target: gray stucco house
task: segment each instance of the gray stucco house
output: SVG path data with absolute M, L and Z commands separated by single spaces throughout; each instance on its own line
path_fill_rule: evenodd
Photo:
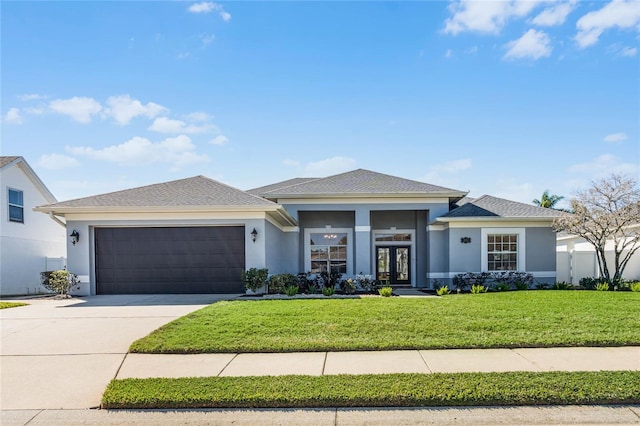
M 41 206 L 35 210 L 66 219 L 68 235 L 75 231 L 79 237 L 68 240 L 68 269 L 88 278 L 85 294 L 151 293 L 196 293 L 243 292 L 240 271 L 253 267 L 268 268 L 270 273 L 287 273 L 333 271 L 349 276 L 361 273 L 374 275 L 397 286 L 432 287 L 434 278 L 447 283 L 458 273 L 489 271 L 523 271 L 532 273 L 538 282 L 554 282 L 556 273 L 556 239 L 550 225 L 558 212 L 486 195 L 476 199 L 466 198 L 466 192 L 359 169 L 325 178 L 297 178 L 247 191 L 243 191 L 201 176 Z

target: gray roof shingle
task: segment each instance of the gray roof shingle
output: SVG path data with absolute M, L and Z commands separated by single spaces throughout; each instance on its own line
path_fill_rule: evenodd
M 551 218 L 562 216 L 564 212 L 513 201 L 487 195 L 483 195 L 452 210 L 438 218 L 462 218 L 479 217 L 524 218 Z
M 254 195 L 261 196 L 268 193 L 272 191 L 281 190 L 289 187 L 319 179 L 320 178 L 295 178 L 252 189 L 245 191 Z
M 362 169 L 352 171 L 310 181 L 287 187 L 277 189 L 261 194 L 269 198 L 281 198 L 294 196 L 343 195 L 411 194 L 419 195 L 444 193 L 448 194 L 455 193 L 462 197 L 466 192 L 397 177 Z
M 230 206 L 272 206 L 276 204 L 264 199 L 250 194 L 214 180 L 201 176 L 188 178 L 93 196 L 56 203 L 44 207 L 48 209 L 99 207 L 168 207 L 213 206 L 217 207 Z
M 5 166 L 19 158 L 21 158 L 17 156 L 0 156 L 0 168 Z

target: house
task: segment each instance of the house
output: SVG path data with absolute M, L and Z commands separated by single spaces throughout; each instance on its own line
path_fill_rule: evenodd
M 600 277 L 597 259 L 594 246 L 579 236 L 562 233 L 557 235 L 556 257 L 557 255 L 557 269 L 558 273 L 557 280 L 567 282 L 576 285 L 580 284 L 580 278 L 591 277 Z M 630 259 L 622 275 L 623 279 L 640 281 L 640 251 L 636 251 Z M 605 246 L 605 255 L 610 269 L 614 264 L 614 244 L 612 240 L 608 240 Z M 640 224 L 634 224 L 628 228 L 636 229 L 640 228 Z M 621 254 L 624 256 L 628 254 L 627 249 Z M 637 247 L 638 243 L 630 247 Z M 610 271 L 613 276 L 613 270 Z M 630 242 L 633 240 L 626 240 Z
M 555 236 L 550 226 L 557 212 L 489 196 L 468 200 L 466 192 L 366 170 L 360 169 L 323 178 L 298 178 L 254 189 L 246 192 L 201 176 L 41 206 L 35 210 L 66 219 L 68 231 L 76 231 L 80 237 L 76 245 L 68 245 L 69 271 L 90 276 L 89 294 L 146 293 L 194 293 L 243 292 L 240 271 L 253 267 L 268 268 L 270 273 L 287 273 L 333 271 L 349 276 L 361 273 L 372 274 L 397 286 L 432 287 L 434 278 L 449 283 L 456 273 L 490 270 L 516 270 L 531 272 L 538 281 L 551 282 L 555 280 Z
M 0 228 L 0 296 L 42 293 L 46 291 L 40 284 L 40 273 L 52 267 L 47 267 L 47 258 L 56 259 L 58 264 L 53 269 L 63 268 L 66 254 L 66 240 L 64 224 L 39 213 L 34 212 L 33 208 L 40 205 L 55 203 L 56 199 L 28 164 L 22 156 L 1 156 L 0 161 L 0 183 L 2 187 L 0 198 L 2 221 Z

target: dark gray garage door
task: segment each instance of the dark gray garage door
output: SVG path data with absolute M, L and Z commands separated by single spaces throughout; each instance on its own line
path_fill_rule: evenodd
M 240 276 L 245 267 L 245 244 L 244 227 L 240 226 L 227 227 L 101 228 L 95 228 L 95 246 L 97 294 L 189 293 L 232 293 L 244 291 Z

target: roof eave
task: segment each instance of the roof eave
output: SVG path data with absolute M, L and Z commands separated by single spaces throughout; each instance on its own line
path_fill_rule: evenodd
M 441 192 L 431 192 L 427 193 L 423 192 L 403 192 L 381 193 L 329 193 L 295 194 L 284 194 L 272 193 L 264 194 L 263 197 L 271 199 L 300 199 L 345 198 L 345 199 L 352 198 L 449 198 L 464 197 L 469 192 L 447 191 Z
M 537 221 L 541 222 L 552 221 L 557 217 L 541 217 L 523 216 L 517 217 L 509 216 L 511 217 L 497 216 L 466 216 L 464 217 L 441 217 L 437 218 L 434 222 L 453 222 L 476 221 L 484 221 L 488 222 L 495 221 L 517 222 L 528 221 Z
M 39 212 L 59 214 L 80 213 L 159 213 L 157 212 L 170 213 L 199 212 L 214 211 L 218 212 L 261 211 L 276 211 L 283 208 L 276 204 L 271 205 L 244 205 L 222 206 L 85 206 L 81 207 L 67 206 L 40 206 L 33 208 L 34 211 Z

